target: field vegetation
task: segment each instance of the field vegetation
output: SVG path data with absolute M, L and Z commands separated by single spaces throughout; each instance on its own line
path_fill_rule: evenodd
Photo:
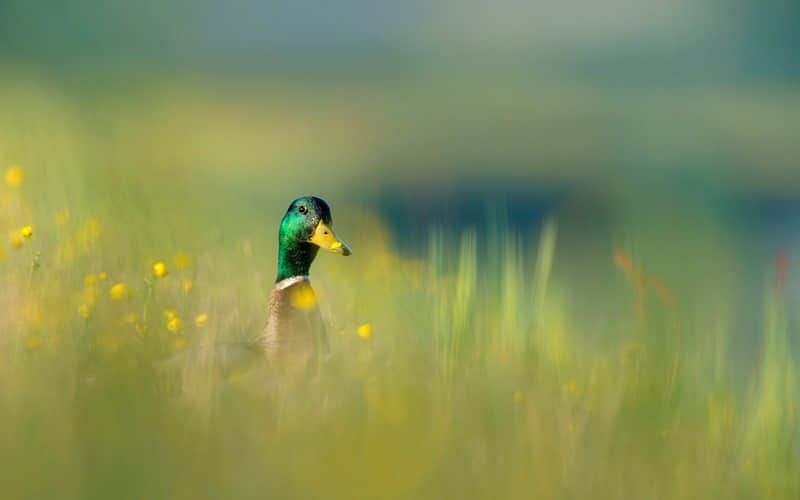
M 116 499 L 281 498 L 797 498 L 800 492 L 800 449 L 797 442 L 796 310 L 792 252 L 764 244 L 757 229 L 737 227 L 721 206 L 704 201 L 719 194 L 680 198 L 609 182 L 565 196 L 528 218 L 501 196 L 469 198 L 469 217 L 443 210 L 433 217 L 388 211 L 377 181 L 383 178 L 414 200 L 446 198 L 454 177 L 483 181 L 509 175 L 518 187 L 539 178 L 539 187 L 599 176 L 584 164 L 602 156 L 612 138 L 596 136 L 601 120 L 582 115 L 581 98 L 595 109 L 615 109 L 613 96 L 570 91 L 570 98 L 555 102 L 556 90 L 545 85 L 520 114 L 535 120 L 509 124 L 519 135 L 488 131 L 463 108 L 472 94 L 411 95 L 334 86 L 325 91 L 281 85 L 259 89 L 170 81 L 100 92 L 52 86 L 25 75 L 0 82 L 0 481 L 3 498 Z M 292 198 L 319 194 L 331 204 L 336 232 L 355 252 L 347 259 L 320 254 L 311 271 L 332 346 L 319 380 L 298 392 L 275 391 L 270 377 L 244 369 L 220 375 L 202 354 L 215 342 L 252 340 L 264 325 L 267 298 L 275 278 L 278 222 Z M 729 113 L 716 129 L 718 143 L 738 143 L 743 154 L 758 154 L 758 143 L 735 118 L 752 112 L 721 95 L 709 104 Z M 668 157 L 673 148 L 699 156 L 688 130 L 630 154 Z M 497 170 L 476 166 L 427 168 L 452 157 L 482 161 L 480 154 L 504 158 Z M 161 370 L 158 362 L 187 351 L 200 354 L 176 370 Z M 413 126 L 423 120 L 404 111 L 411 102 L 414 110 L 431 104 L 423 132 Z M 490 105 L 498 117 L 520 104 L 499 98 Z M 677 100 L 667 95 L 648 101 L 654 110 L 671 108 Z M 785 158 L 772 148 L 764 161 L 780 172 Z M 526 127 L 552 138 L 527 145 Z M 537 170 L 542 163 L 578 166 L 548 172 Z M 565 123 L 582 123 L 586 129 L 568 137 Z M 637 116 L 633 108 L 620 111 L 626 124 Z M 661 125 L 637 121 L 649 134 Z M 777 112 L 774 104 L 764 103 L 766 118 Z M 458 132 L 439 129 L 460 122 Z M 393 166 L 410 165 L 404 175 Z

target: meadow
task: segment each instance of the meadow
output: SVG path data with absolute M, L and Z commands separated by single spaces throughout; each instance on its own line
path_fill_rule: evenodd
M 623 186 L 592 167 L 625 135 L 625 161 L 705 158 L 708 145 L 696 133 L 743 156 L 761 156 L 765 171 L 786 172 L 796 149 L 781 119 L 798 106 L 765 93 L 748 94 L 687 89 L 683 95 L 630 93 L 623 108 L 614 93 L 543 83 L 535 90 L 504 86 L 480 105 L 467 85 L 401 93 L 410 85 L 381 83 L 379 92 L 334 81 L 301 87 L 280 82 L 249 86 L 188 78 L 106 83 L 52 83 L 38 75 L 18 74 L 0 82 L 0 447 L 2 498 L 117 499 L 280 498 L 797 498 L 800 492 L 800 449 L 797 442 L 794 279 L 792 251 L 772 245 L 756 227 L 739 223 L 705 181 L 726 171 L 714 162 L 696 173 L 702 197 L 647 187 L 647 179 Z M 156 369 L 156 361 L 217 342 L 251 339 L 260 333 L 275 273 L 277 224 L 292 198 L 315 193 L 331 203 L 336 232 L 355 252 L 347 259 L 321 254 L 310 271 L 332 344 L 322 380 L 303 393 L 272 397 L 263 379 L 244 370 L 221 376 L 200 358 L 169 374 Z M 520 215 L 512 199 L 475 196 L 465 212 L 450 203 L 430 217 L 424 203 L 449 196 L 455 179 L 485 180 L 504 176 L 518 186 L 517 198 L 535 198 L 537 190 L 585 179 L 596 187 L 570 190 L 556 202 Z M 394 216 L 382 185 L 407 195 L 405 217 Z M 666 113 L 688 97 L 707 106 Z M 693 120 L 713 108 L 713 124 Z M 755 113 L 760 118 L 757 136 L 747 122 Z M 603 129 L 607 116 L 615 116 L 616 129 Z

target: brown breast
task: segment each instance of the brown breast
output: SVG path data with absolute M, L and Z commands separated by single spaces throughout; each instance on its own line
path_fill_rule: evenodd
M 289 278 L 277 283 L 270 294 L 267 323 L 261 336 L 260 341 L 267 356 L 276 367 L 293 371 L 301 371 L 315 365 L 318 354 L 326 344 L 325 332 L 317 303 L 317 299 L 307 276 Z

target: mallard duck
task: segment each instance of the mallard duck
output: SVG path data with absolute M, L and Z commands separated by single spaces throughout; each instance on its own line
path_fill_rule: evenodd
M 212 355 L 214 364 L 224 372 L 229 373 L 266 360 L 275 368 L 282 372 L 298 373 L 315 366 L 320 352 L 327 351 L 327 338 L 315 295 L 309 280 L 310 267 L 320 249 L 347 257 L 352 253 L 349 247 L 337 238 L 333 231 L 330 207 L 322 198 L 307 195 L 293 201 L 281 220 L 279 232 L 278 269 L 276 281 L 269 298 L 267 321 L 262 333 L 255 341 L 218 344 L 214 346 Z M 181 360 L 174 358 L 159 365 L 166 368 Z
M 350 248 L 336 237 L 332 229 L 332 220 L 329 205 L 322 199 L 311 195 L 293 200 L 281 222 L 279 232 L 278 271 L 276 282 L 270 294 L 267 321 L 258 343 L 271 363 L 280 367 L 308 365 L 320 351 L 327 351 L 327 337 L 317 304 L 317 299 L 309 280 L 309 269 L 320 248 L 344 256 L 352 255 Z

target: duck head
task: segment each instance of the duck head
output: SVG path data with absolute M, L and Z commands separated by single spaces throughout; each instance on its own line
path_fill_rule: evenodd
M 311 264 L 320 248 L 329 252 L 347 256 L 351 255 L 351 250 L 345 243 L 338 239 L 332 229 L 332 219 L 329 205 L 323 199 L 313 196 L 308 196 L 294 200 L 281 221 L 279 233 L 279 256 L 277 281 L 296 276 L 307 275 Z

